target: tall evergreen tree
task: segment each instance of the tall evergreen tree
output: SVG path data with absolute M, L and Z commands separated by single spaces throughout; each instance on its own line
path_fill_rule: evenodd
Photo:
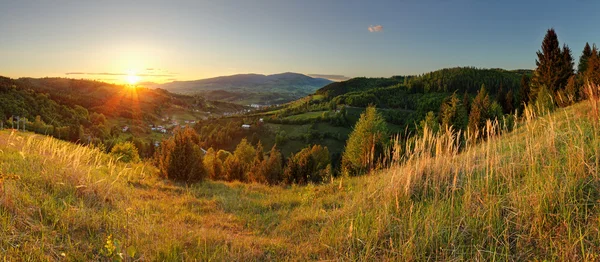
M 584 74 L 584 81 L 587 82 L 594 84 L 600 84 L 600 60 L 599 56 L 598 51 L 595 45 L 592 49 L 592 54 L 589 59 L 588 62 L 586 70 Z
M 563 63 L 561 67 L 560 68 L 560 88 L 563 89 L 565 88 L 567 84 L 570 77 L 574 75 L 574 65 L 575 65 L 571 50 L 567 45 L 563 45 L 562 56 L 563 54 Z
M 548 87 L 553 92 L 554 92 L 565 87 L 569 78 L 573 73 L 573 60 L 570 49 L 564 44 L 562 51 L 560 48 L 558 38 L 554 29 L 549 29 L 542 43 L 542 50 L 537 52 L 538 59 L 536 61 L 537 67 L 533 75 L 531 89 L 533 95 L 536 96 L 541 87 L 544 86 Z
M 579 74 L 583 74 L 586 71 L 589 58 L 593 55 L 592 50 L 589 44 L 589 43 L 586 42 L 586 44 L 582 52 L 582 54 L 580 57 L 578 68 L 578 72 Z

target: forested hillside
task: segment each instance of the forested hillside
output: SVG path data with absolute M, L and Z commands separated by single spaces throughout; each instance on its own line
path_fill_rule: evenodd
M 104 144 L 110 148 L 118 141 L 134 133 L 139 140 L 152 135 L 148 125 L 159 125 L 165 122 L 165 119 L 183 121 L 200 119 L 204 117 L 243 110 L 243 106 L 224 102 L 210 101 L 200 96 L 176 95 L 160 89 L 135 88 L 95 81 L 60 78 L 29 78 L 13 79 L 0 77 L 0 121 L 4 127 L 19 127 L 42 134 L 46 134 L 74 142 Z M 127 125 L 127 132 L 121 130 Z

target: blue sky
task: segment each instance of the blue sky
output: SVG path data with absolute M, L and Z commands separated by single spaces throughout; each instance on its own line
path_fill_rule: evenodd
M 555 27 L 561 43 L 566 43 L 572 48 L 574 57 L 578 58 L 586 41 L 600 43 L 597 19 L 600 1 L 474 1 L 462 0 L 412 1 L 329 1 L 325 0 L 285 1 L 226 1 L 0 1 L 0 75 L 15 77 L 31 76 L 35 77 L 54 76 L 101 79 L 118 82 L 131 73 L 142 75 L 142 81 L 188 80 L 240 73 L 276 73 L 289 71 L 310 74 L 342 75 L 347 77 L 364 76 L 388 76 L 402 74 L 417 74 L 453 66 L 497 67 L 511 69 L 535 67 L 535 55 L 548 28 Z M 368 29 L 379 25 L 383 28 L 379 31 Z

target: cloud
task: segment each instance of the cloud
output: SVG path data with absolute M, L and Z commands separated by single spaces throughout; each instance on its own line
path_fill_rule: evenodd
M 79 75 L 100 76 L 125 76 L 130 75 L 127 73 L 117 73 L 101 72 L 97 73 L 91 72 L 67 72 L 66 75 Z M 160 74 L 144 73 L 140 74 L 136 74 L 137 76 L 146 77 L 172 77 L 176 75 L 177 74 L 168 72 L 166 73 Z
M 372 26 L 369 26 L 368 30 L 371 32 L 379 32 L 383 31 L 383 26 L 381 25 L 374 25 L 376 26 L 370 25 Z
M 348 80 L 351 78 L 343 75 L 325 74 L 308 74 L 308 76 L 316 78 L 324 78 L 333 81 L 343 81 Z

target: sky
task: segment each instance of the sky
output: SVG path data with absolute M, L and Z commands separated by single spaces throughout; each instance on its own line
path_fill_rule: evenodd
M 339 80 L 357 76 L 378 77 L 420 74 L 447 67 L 472 66 L 482 68 L 535 69 L 535 55 L 548 28 L 554 27 L 561 42 L 570 46 L 577 61 L 586 42 L 600 43 L 597 19 L 600 1 L 592 0 L 560 1 L 426 0 L 366 1 L 303 0 L 299 1 L 286 0 L 148 1 L 29 1 L 0 0 L 0 75 L 11 77 L 62 77 L 95 79 L 122 84 L 135 73 L 139 81 L 163 82 L 189 80 L 244 73 L 271 74 L 285 72 L 296 72 Z

